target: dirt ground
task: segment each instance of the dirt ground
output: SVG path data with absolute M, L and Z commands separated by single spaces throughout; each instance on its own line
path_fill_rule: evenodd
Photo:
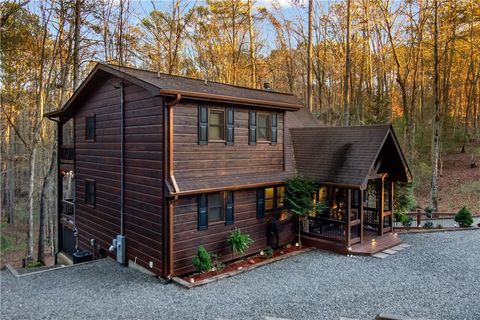
M 444 212 L 456 212 L 465 205 L 473 214 L 480 214 L 480 159 L 476 159 L 477 168 L 471 168 L 471 153 L 458 153 L 447 155 L 443 157 L 441 175 L 439 181 L 439 211 Z M 415 190 L 415 195 L 419 206 L 423 208 L 427 207 L 428 203 L 430 188 L 428 181 L 424 183 Z

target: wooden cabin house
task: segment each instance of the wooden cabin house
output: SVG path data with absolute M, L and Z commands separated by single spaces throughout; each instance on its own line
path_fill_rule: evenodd
M 411 175 L 391 126 L 387 125 L 355 127 L 322 127 L 314 117 L 303 109 L 300 100 L 293 95 L 264 90 L 259 90 L 99 63 L 61 109 L 45 115 L 58 123 L 58 172 L 59 252 L 72 257 L 81 250 L 90 251 L 94 257 L 112 255 L 119 263 L 139 266 L 157 275 L 168 277 L 193 271 L 192 260 L 199 245 L 224 257 L 231 257 L 225 238 L 237 226 L 255 240 L 248 253 L 258 252 L 267 246 L 267 229 L 273 225 L 277 231 L 275 244 L 284 245 L 295 240 L 295 225 L 290 214 L 284 209 L 285 179 L 300 174 L 312 178 L 320 186 L 316 199 L 329 205 L 323 214 L 309 217 L 303 226 L 304 243 L 341 252 L 372 253 L 371 239 L 393 238 L 387 245 L 400 241 L 393 236 L 393 187 L 395 181 L 408 181 Z

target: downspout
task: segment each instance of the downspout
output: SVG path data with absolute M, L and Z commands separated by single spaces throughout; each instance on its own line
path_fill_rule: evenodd
M 125 138 L 124 133 L 125 121 L 124 102 L 125 104 L 124 97 L 124 84 L 125 83 L 121 82 L 120 93 L 121 98 L 120 101 L 121 125 L 120 123 L 120 185 L 120 228 L 120 235 L 124 237 L 124 214 L 125 216 L 124 207 L 124 188 L 125 182 L 124 178 L 125 174 L 124 143 Z
M 174 100 L 167 103 L 165 110 L 167 114 L 164 118 L 167 122 L 167 129 L 164 134 L 167 147 L 165 161 L 166 159 L 166 169 L 165 190 L 164 195 L 168 197 L 168 201 L 164 201 L 166 208 L 164 211 L 164 219 L 166 228 L 164 228 L 165 233 L 164 236 L 164 247 L 167 254 L 163 256 L 166 261 L 163 262 L 164 268 L 164 277 L 170 280 L 173 276 L 174 270 L 174 242 L 173 238 L 174 234 L 174 227 L 173 223 L 174 219 L 174 204 L 176 197 L 172 198 L 167 192 L 167 181 L 171 184 L 174 189 L 174 192 L 178 192 L 178 187 L 174 176 L 173 138 L 174 131 L 173 128 L 173 106 L 177 104 L 182 98 L 180 94 L 177 94 Z

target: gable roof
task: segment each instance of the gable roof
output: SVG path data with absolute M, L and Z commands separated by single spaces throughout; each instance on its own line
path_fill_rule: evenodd
M 369 176 L 379 173 L 389 173 L 397 181 L 410 181 L 412 176 L 399 145 L 391 125 L 371 125 L 367 126 L 331 127 L 301 128 L 292 128 L 291 133 L 296 167 L 298 174 L 309 177 L 318 183 L 365 189 Z
M 97 77 L 101 78 L 101 74 L 110 74 L 140 86 L 144 88 L 154 95 L 158 95 L 175 96 L 179 94 L 184 98 L 207 101 L 225 102 L 234 104 L 291 110 L 297 110 L 302 108 L 302 103 L 298 98 L 291 94 L 256 89 L 185 77 L 172 75 L 134 68 L 98 63 L 91 72 L 61 109 L 45 114 L 48 118 L 58 117 L 68 113 L 74 104 L 76 99 L 86 90 Z

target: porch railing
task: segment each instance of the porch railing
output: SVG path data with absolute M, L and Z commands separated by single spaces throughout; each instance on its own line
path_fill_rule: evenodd
M 374 208 L 364 207 L 364 219 L 363 223 L 365 228 L 366 229 L 374 231 L 378 231 L 379 229 L 379 214 L 378 209 Z
M 73 201 L 69 200 L 62 200 L 62 215 L 66 215 L 69 216 L 74 214 L 74 205 Z
M 309 219 L 306 220 L 306 224 L 304 232 L 306 232 L 316 236 L 330 240 L 339 241 L 345 241 L 345 222 L 343 221 L 320 217 Z
M 74 158 L 74 147 L 72 146 L 66 145 L 62 145 L 64 146 L 60 146 L 60 160 L 63 162 L 73 162 Z

